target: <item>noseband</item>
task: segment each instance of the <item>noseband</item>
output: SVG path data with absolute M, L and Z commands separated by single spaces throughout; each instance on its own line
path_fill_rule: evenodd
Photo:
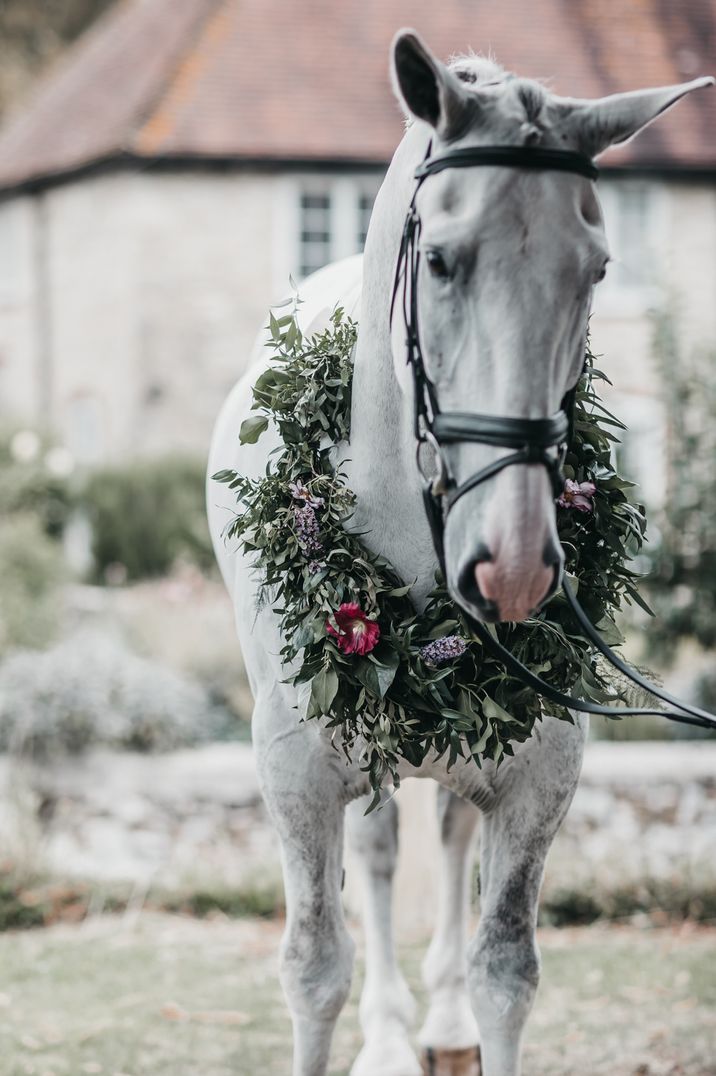
M 572 418 L 577 384 L 568 389 L 555 415 L 534 419 L 456 411 L 442 413 L 434 384 L 427 371 L 420 343 L 418 309 L 419 242 L 421 223 L 416 207 L 417 194 L 426 178 L 450 168 L 490 166 L 573 173 L 595 181 L 599 171 L 590 158 L 578 152 L 535 147 L 513 146 L 463 147 L 431 156 L 431 144 L 423 161 L 414 173 L 416 184 L 404 225 L 395 272 L 390 311 L 391 324 L 401 281 L 403 286 L 402 302 L 406 336 L 407 361 L 413 378 L 414 424 L 418 469 L 423 480 L 424 506 L 438 560 L 445 578 L 444 535 L 446 516 L 462 496 L 508 467 L 517 464 L 538 464 L 546 468 L 556 499 L 564 488 L 563 463 L 572 435 Z M 631 707 L 610 707 L 563 694 L 535 674 L 499 642 L 482 622 L 468 616 L 470 625 L 485 647 L 499 658 L 512 675 L 561 708 L 615 717 L 637 714 L 655 714 L 677 722 L 716 729 L 716 717 L 701 708 L 681 702 L 640 675 L 611 650 L 588 619 L 566 579 L 562 579 L 563 592 L 583 632 L 610 663 L 635 684 L 680 711 Z M 442 447 L 458 443 L 476 443 L 511 450 L 457 485 L 450 472 Z M 425 444 L 434 450 L 437 473 L 427 474 L 420 453 Z

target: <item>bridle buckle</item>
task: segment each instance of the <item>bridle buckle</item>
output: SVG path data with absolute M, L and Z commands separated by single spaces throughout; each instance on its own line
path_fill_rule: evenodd
M 443 496 L 448 492 L 452 482 L 448 466 L 439 443 L 430 428 L 422 428 L 416 447 L 416 459 L 418 471 L 426 486 L 434 496 Z M 428 445 L 434 453 L 437 472 L 432 474 L 427 473 L 424 461 L 421 457 L 421 449 L 422 445 Z

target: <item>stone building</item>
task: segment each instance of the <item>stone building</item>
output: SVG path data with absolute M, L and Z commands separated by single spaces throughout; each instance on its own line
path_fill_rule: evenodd
M 390 91 L 387 60 L 390 38 L 400 25 L 414 25 L 441 56 L 464 50 L 489 51 L 510 70 L 546 80 L 557 93 L 589 97 L 642 86 L 680 82 L 708 72 L 716 51 L 716 6 L 712 0 L 686 0 L 678 5 L 618 0 L 508 0 L 485 6 L 466 0 L 352 0 L 338 4 L 321 0 L 120 0 L 70 51 L 0 131 L 0 416 L 56 428 L 75 457 L 86 464 L 143 453 L 205 450 L 218 405 L 241 370 L 269 303 L 286 291 L 289 272 L 299 278 L 329 260 L 361 250 L 377 186 L 401 134 L 402 117 Z M 716 90 L 695 93 L 630 145 L 605 155 L 600 189 L 615 259 L 611 272 L 599 291 L 594 340 L 614 373 L 642 449 L 658 440 L 658 415 L 651 389 L 649 309 L 676 302 L 689 342 L 710 344 L 716 336 Z

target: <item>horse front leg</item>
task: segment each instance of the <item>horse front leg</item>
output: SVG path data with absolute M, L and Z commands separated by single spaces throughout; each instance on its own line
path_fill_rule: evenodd
M 536 933 L 538 899 L 547 852 L 572 800 L 579 776 L 587 724 L 583 719 L 575 727 L 547 717 L 524 748 L 500 773 L 497 805 L 481 821 L 481 912 L 478 932 L 468 952 L 468 979 L 480 1033 L 483 1076 L 520 1076 L 523 1032 L 539 982 L 540 964 Z
M 254 711 L 254 740 L 263 795 L 280 838 L 287 914 L 280 959 L 280 977 L 292 1020 L 294 1035 L 293 1076 L 326 1076 L 334 1025 L 350 992 L 354 947 L 346 929 L 341 899 L 345 789 L 345 780 L 312 726 L 299 725 L 294 710 L 282 707 L 280 712 L 259 702 Z
M 423 964 L 423 979 L 429 995 L 428 1013 L 418 1036 L 425 1053 L 426 1067 L 450 1076 L 479 1076 L 478 1030 L 467 987 L 467 937 L 474 856 L 474 838 L 478 813 L 473 804 L 457 796 L 443 787 L 439 787 L 437 801 L 441 848 L 438 866 L 438 904 L 435 930 Z
M 422 1069 L 408 1039 L 408 1029 L 413 1019 L 415 1004 L 397 963 L 393 936 L 392 913 L 393 880 L 398 850 L 398 810 L 395 798 L 389 800 L 386 792 L 382 807 L 366 816 L 365 811 L 372 797 L 363 797 L 350 805 L 347 811 L 347 827 L 348 839 L 360 872 L 362 887 L 362 912 L 366 950 L 366 971 L 360 1006 L 360 1017 L 365 1043 L 351 1071 L 351 1076 L 421 1076 Z

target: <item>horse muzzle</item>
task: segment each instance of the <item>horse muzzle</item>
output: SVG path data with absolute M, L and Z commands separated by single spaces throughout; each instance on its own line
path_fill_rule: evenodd
M 487 545 L 480 545 L 477 558 L 468 558 L 458 573 L 454 596 L 474 615 L 484 622 L 520 622 L 535 614 L 551 597 L 560 586 L 563 563 L 563 555 L 558 544 L 548 539 L 538 557 L 530 556 L 530 550 L 511 548 L 497 545 L 493 554 Z

